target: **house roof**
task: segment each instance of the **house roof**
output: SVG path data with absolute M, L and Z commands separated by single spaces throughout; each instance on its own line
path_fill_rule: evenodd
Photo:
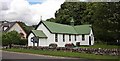
M 80 25 L 78 26 L 74 26 L 74 28 L 78 34 L 89 34 L 91 29 L 91 26 L 90 28 L 91 25 Z
M 1 22 L 1 24 L 0 28 L 2 28 L 4 26 L 9 27 L 4 31 L 6 32 L 16 23 L 14 22 L 7 22 L 5 23 Z M 2 30 L 1 29 L 1 31 L 2 31 Z
M 17 23 L 23 30 L 27 35 L 26 31 L 24 31 L 24 28 L 18 23 L 20 22 L 12 22 L 4 21 L 0 21 L 0 25 L 1 23 L 0 28 L 1 29 L 3 29 L 1 28 L 5 26 L 8 27 L 5 31 L 1 30 L 0 29 L 0 33 L 1 31 L 6 32 L 7 32 Z
M 43 21 L 43 22 L 49 30 L 53 33 L 59 33 L 72 34 L 78 34 L 74 29 L 74 27 L 67 25 L 60 24 L 46 21 Z
M 85 25 L 73 26 L 60 24 L 47 21 L 42 21 L 45 26 L 47 27 L 50 32 L 54 33 L 67 34 L 89 34 L 91 29 L 91 26 L 90 28 L 91 25 Z
M 41 38 L 47 38 L 47 37 L 42 30 L 32 30 L 32 33 L 36 36 L 37 36 Z
M 6 23 L 2 25 L 4 26 L 8 26 L 8 28 L 4 31 L 6 32 L 10 30 L 13 26 L 15 23 L 16 22 L 9 22 L 11 23 Z

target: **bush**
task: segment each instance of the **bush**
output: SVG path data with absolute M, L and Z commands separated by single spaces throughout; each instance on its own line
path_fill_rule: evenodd
M 72 43 L 68 43 L 70 44 L 65 44 L 65 47 L 70 48 L 74 47 L 75 45 Z
M 19 45 L 27 45 L 27 41 L 28 43 L 27 39 L 22 39 L 19 41 Z
M 48 46 L 51 48 L 56 48 L 57 46 L 57 44 L 55 43 L 53 43 Z
M 80 46 L 80 42 L 76 42 L 76 46 L 79 47 Z
M 12 45 L 13 44 L 18 44 L 20 40 L 20 36 L 18 32 L 14 31 L 10 31 L 12 32 L 3 33 L 2 36 L 2 42 L 3 46 L 9 46 L 11 49 Z

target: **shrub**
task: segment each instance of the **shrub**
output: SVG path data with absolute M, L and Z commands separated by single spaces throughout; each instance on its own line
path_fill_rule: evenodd
M 28 43 L 27 39 L 22 39 L 19 41 L 19 45 L 27 45 Z
M 65 44 L 65 47 L 70 48 L 74 47 L 75 45 L 72 43 L 68 43 L 70 44 Z
M 57 46 L 57 44 L 55 43 L 53 43 L 48 46 L 51 48 L 56 48 Z
M 76 46 L 79 47 L 80 46 L 80 42 L 76 42 Z

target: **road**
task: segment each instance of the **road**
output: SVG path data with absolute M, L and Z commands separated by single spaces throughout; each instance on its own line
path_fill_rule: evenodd
M 30 54 L 26 53 L 20 53 L 14 52 L 2 51 L 2 61 L 92 61 L 94 60 L 83 59 L 79 58 L 75 58 L 61 57 L 50 56 L 44 55 Z
M 2 59 L 76 59 L 78 58 L 74 58 L 60 57 L 51 56 L 43 55 L 32 54 L 26 53 L 20 53 L 14 52 L 2 51 Z

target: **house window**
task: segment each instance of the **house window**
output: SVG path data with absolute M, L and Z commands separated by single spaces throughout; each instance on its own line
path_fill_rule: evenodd
M 71 35 L 69 35 L 69 41 L 71 41 Z
M 58 34 L 55 34 L 55 42 L 58 42 Z
M 63 34 L 63 42 L 65 42 L 65 34 Z
M 75 42 L 76 40 L 76 34 L 75 36 Z
M 82 35 L 82 41 L 86 40 L 85 39 L 85 35 L 83 33 Z

